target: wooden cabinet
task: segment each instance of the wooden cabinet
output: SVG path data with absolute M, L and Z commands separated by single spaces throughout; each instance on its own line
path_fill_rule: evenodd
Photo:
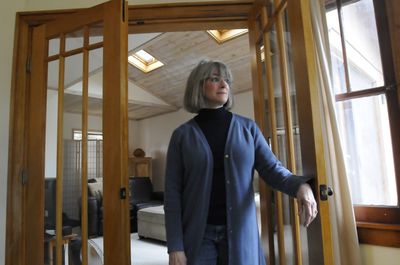
M 148 177 L 152 178 L 152 158 L 150 157 L 129 157 L 129 161 L 128 172 L 130 177 Z

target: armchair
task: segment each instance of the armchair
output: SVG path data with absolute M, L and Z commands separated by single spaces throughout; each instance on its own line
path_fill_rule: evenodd
M 129 177 L 129 201 L 131 233 L 137 232 L 137 211 L 144 208 L 155 206 L 163 205 L 163 192 L 154 192 L 152 183 L 150 177 Z M 90 237 L 97 236 L 101 236 L 103 233 L 103 207 L 102 203 L 103 197 L 103 186 L 102 179 L 92 179 L 88 184 L 88 234 Z
M 163 205 L 163 192 L 154 192 L 152 183 L 150 177 L 130 177 L 129 184 L 130 196 L 130 200 L 131 228 L 131 232 L 137 232 L 137 214 L 138 210 L 149 207 Z

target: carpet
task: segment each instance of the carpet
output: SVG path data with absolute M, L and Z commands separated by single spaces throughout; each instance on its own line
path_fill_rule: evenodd
M 165 243 L 156 240 L 146 239 L 139 239 L 137 233 L 133 233 L 131 236 L 131 264 L 138 265 L 168 265 L 168 256 L 167 249 Z M 88 262 L 89 265 L 103 265 L 103 237 L 99 237 L 97 238 L 89 239 L 88 244 L 89 249 L 88 254 L 89 257 Z

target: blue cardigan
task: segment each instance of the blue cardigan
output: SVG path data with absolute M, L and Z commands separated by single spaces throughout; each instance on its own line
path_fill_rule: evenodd
M 266 141 L 255 122 L 247 118 L 233 114 L 225 147 L 225 173 L 227 212 L 227 229 L 230 265 L 265 265 L 265 259 L 260 243 L 256 215 L 253 186 L 253 174 L 255 169 L 267 184 L 294 197 L 300 185 L 306 182 L 307 178 L 294 176 L 291 172 L 284 168 L 271 151 Z M 212 153 L 207 141 L 200 128 L 193 118 L 173 131 L 168 149 L 165 182 L 165 217 L 168 252 L 177 251 L 185 251 L 189 265 L 193 264 L 202 241 L 206 225 L 213 173 L 213 162 Z

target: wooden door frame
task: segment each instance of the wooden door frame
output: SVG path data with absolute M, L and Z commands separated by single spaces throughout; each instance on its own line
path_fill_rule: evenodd
M 124 23 L 125 2 L 115 0 L 98 5 L 93 8 L 68 11 L 25 13 L 17 13 L 11 96 L 9 165 L 7 191 L 6 256 L 6 264 L 26 264 L 31 263 L 38 264 L 43 261 L 43 243 L 44 233 L 44 218 L 37 218 L 37 214 L 44 217 L 44 199 L 43 195 L 44 189 L 44 151 L 46 92 L 42 88 L 46 74 L 43 65 L 48 35 L 52 27 L 56 27 L 55 32 L 63 32 L 65 26 L 72 28 L 83 24 L 81 17 L 105 21 L 104 42 L 109 42 L 103 47 L 107 58 L 113 58 L 108 63 L 105 59 L 106 66 L 118 70 L 109 73 L 123 73 L 113 80 L 113 74 L 104 76 L 105 95 L 116 87 L 120 87 L 112 95 L 108 95 L 105 104 L 122 107 L 108 108 L 114 112 L 106 115 L 114 115 L 104 119 L 104 126 L 113 129 L 107 131 L 109 145 L 117 143 L 121 146 L 111 155 L 112 159 L 108 159 L 104 169 L 106 176 L 118 176 L 113 182 L 107 179 L 110 183 L 105 190 L 104 194 L 110 193 L 115 190 L 119 193 L 120 188 L 129 186 L 127 177 L 118 177 L 127 175 L 127 160 L 122 159 L 128 152 L 127 133 L 127 116 L 125 112 L 127 100 L 127 85 L 126 72 L 127 62 L 115 58 L 125 53 L 118 53 L 121 49 L 127 52 L 127 27 L 128 23 Z M 104 222 L 108 221 L 109 227 L 119 227 L 118 233 L 108 233 L 106 242 L 112 241 L 117 250 L 123 248 L 124 254 L 111 259 L 105 254 L 105 260 L 109 259 L 121 264 L 125 264 L 124 260 L 129 260 L 130 253 L 129 244 L 129 223 L 128 218 L 121 218 L 117 223 L 111 218 L 104 216 Z M 109 216 L 125 216 L 129 213 L 127 200 L 120 200 L 118 206 L 114 202 L 112 209 L 113 213 L 104 213 Z M 61 233 L 57 233 L 57 243 L 61 244 Z M 57 228 L 61 223 L 61 214 L 57 218 Z M 52 21 L 56 21 L 41 27 L 36 27 Z M 35 75 L 31 75 L 31 69 L 35 69 Z M 57 253 L 60 262 L 62 253 Z M 111 168 L 110 163 L 119 166 Z M 37 37 L 33 40 L 33 30 Z M 65 21 L 65 14 L 69 15 Z M 121 119 L 114 119 L 115 115 Z
M 27 241 L 35 239 L 27 236 L 30 232 L 25 225 L 26 221 L 34 217 L 26 216 L 26 189 L 23 185 L 27 182 L 26 174 L 24 170 L 27 166 L 27 148 L 29 136 L 29 128 L 34 124 L 29 124 L 29 115 L 28 102 L 33 99 L 29 93 L 30 71 L 30 63 L 32 52 L 32 28 L 45 23 L 77 12 L 82 9 L 30 12 L 18 12 L 16 18 L 16 28 L 14 40 L 13 63 L 11 95 L 9 151 L 7 191 L 6 242 L 6 265 L 15 264 L 19 265 L 26 264 L 25 255 L 28 246 Z M 195 3 L 191 4 L 170 4 L 152 5 L 130 6 L 128 10 L 129 16 L 129 33 L 153 32 L 158 31 L 169 31 L 200 30 L 212 28 L 243 28 L 248 26 L 248 18 L 253 2 L 249 0 L 238 2 Z M 38 195 L 36 202 L 42 204 L 44 200 Z

